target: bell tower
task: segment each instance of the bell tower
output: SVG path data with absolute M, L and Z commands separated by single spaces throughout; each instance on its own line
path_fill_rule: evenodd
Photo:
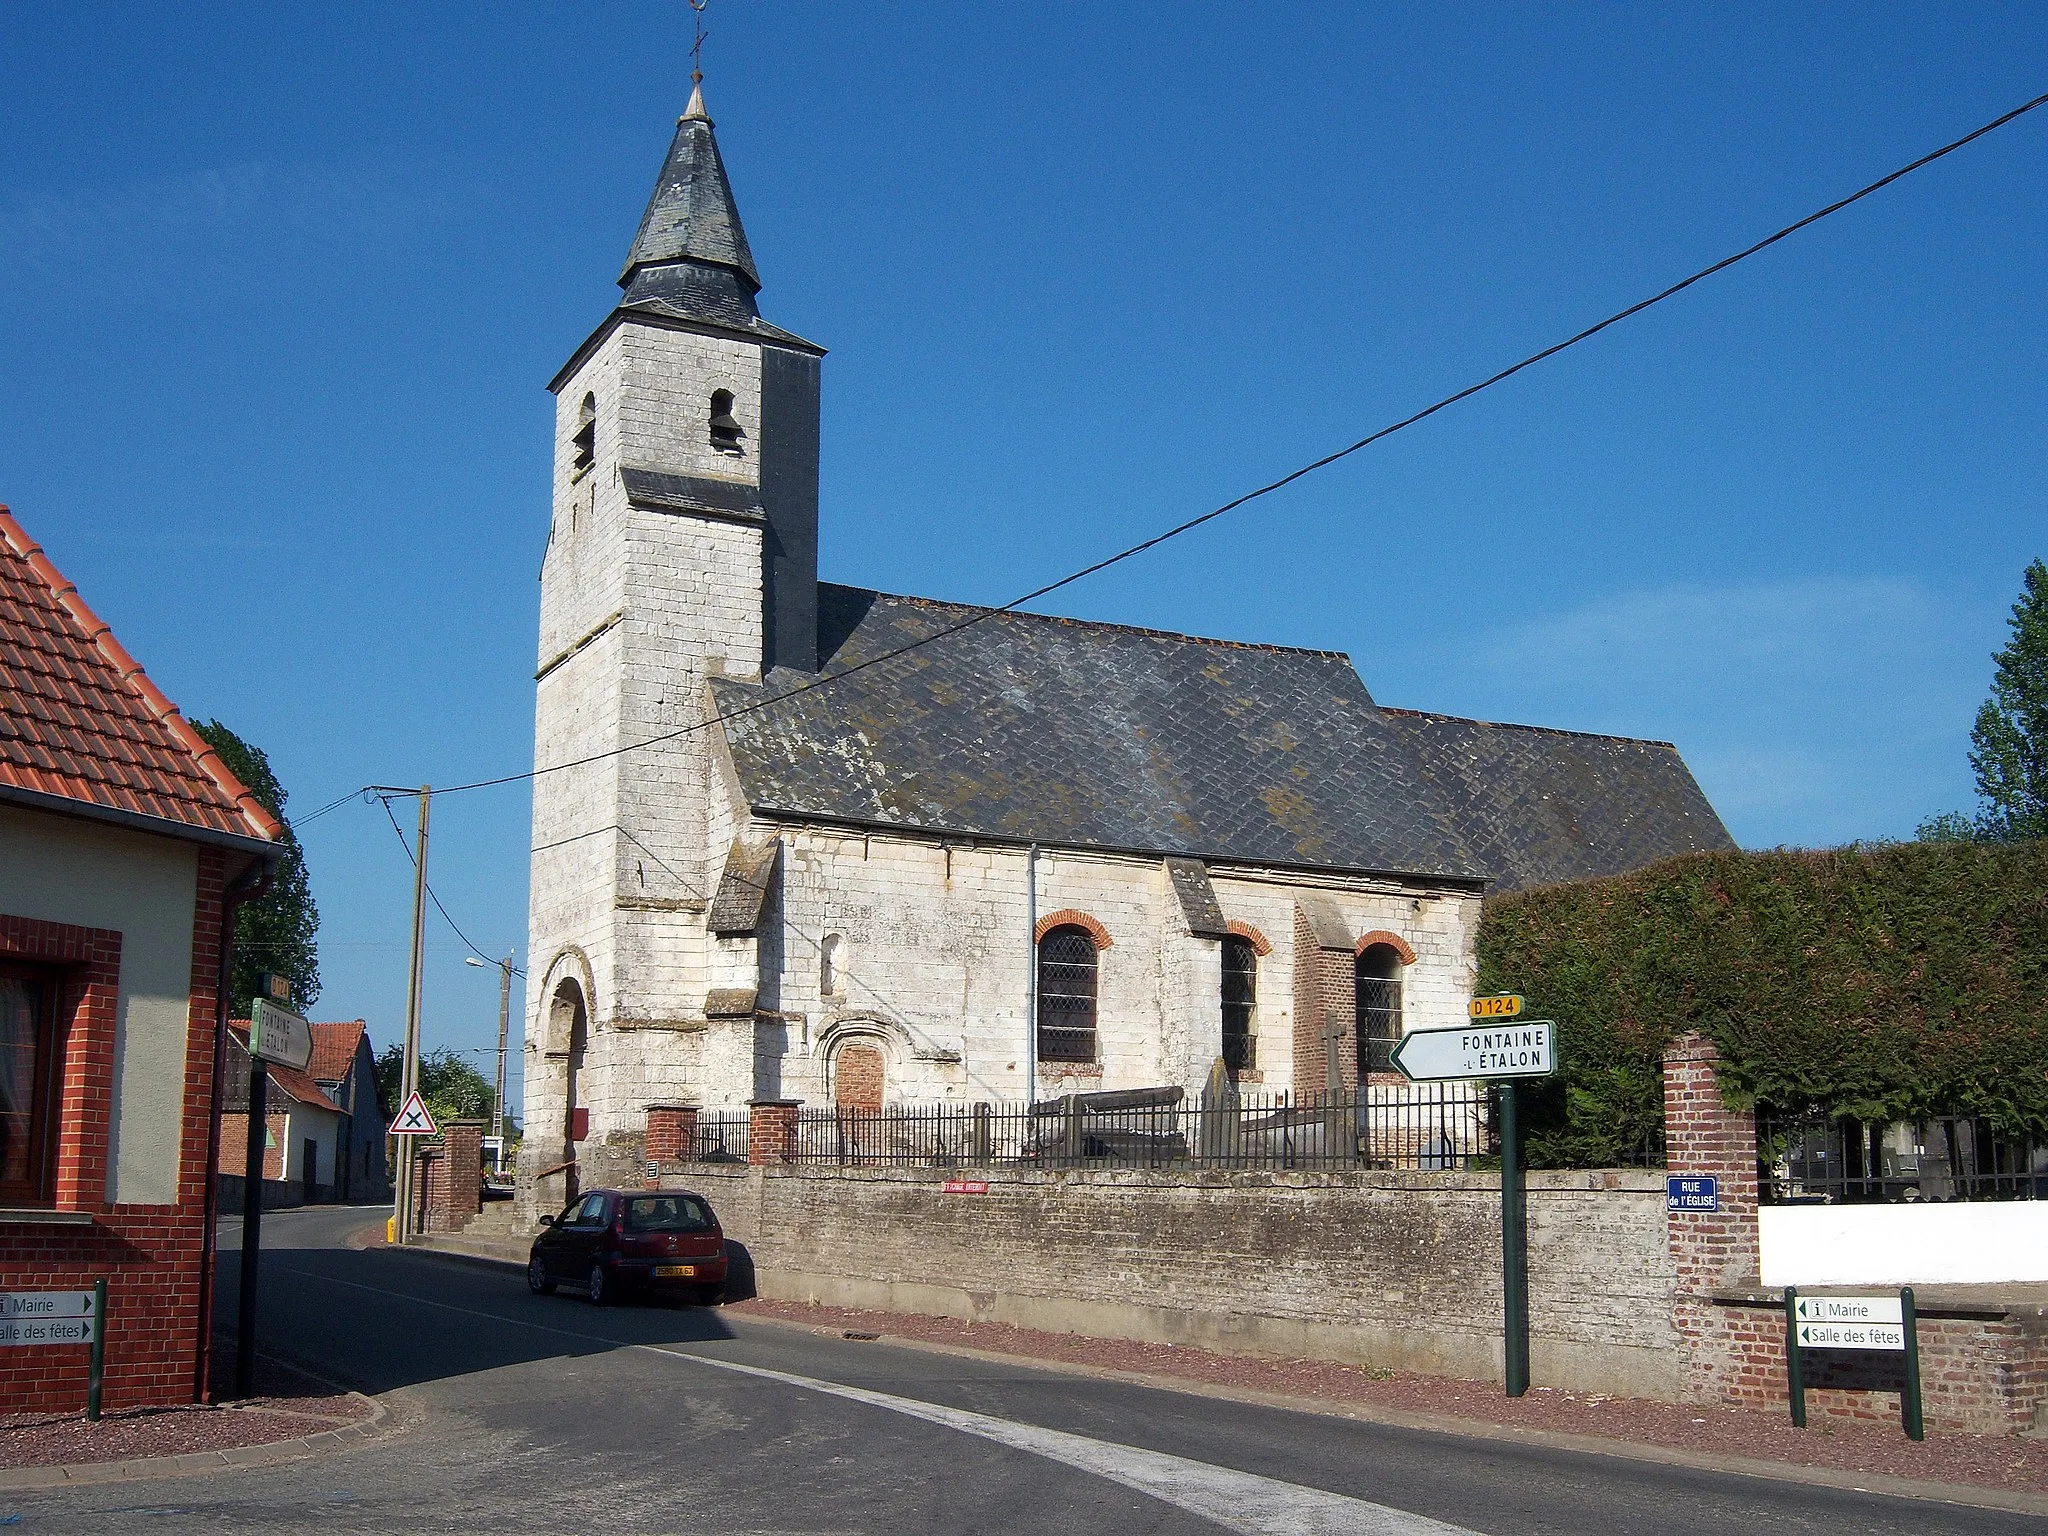
M 691 94 L 619 278 L 623 299 L 549 385 L 556 401 L 552 520 L 541 575 L 530 911 L 527 1085 L 529 1129 L 541 1167 L 573 1156 L 569 1130 L 586 1109 L 587 1138 L 637 1126 L 645 1102 L 689 1095 L 687 1052 L 655 1048 L 678 1043 L 676 1022 L 702 1018 L 708 966 L 704 913 L 726 851 L 714 789 L 707 678 L 815 672 L 820 348 L 761 319 L 755 298 L 761 286 L 699 85 Z M 579 1105 L 578 1082 L 603 1086 Z

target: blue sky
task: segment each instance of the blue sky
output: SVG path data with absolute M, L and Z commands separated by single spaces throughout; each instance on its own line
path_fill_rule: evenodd
M 823 572 L 888 590 L 998 602 L 1405 415 L 2048 89 L 2048 12 L 2037 6 L 863 5 L 716 0 L 706 90 L 776 322 L 826 344 Z M 648 4 L 8 7 L 0 11 L 0 495 L 188 714 L 220 718 L 268 750 L 302 813 L 362 783 L 456 782 L 529 767 L 537 567 L 548 516 L 549 377 L 600 318 L 687 88 L 687 10 Z M 1059 595 L 1058 611 L 1190 632 L 1347 650 L 1383 703 L 1676 740 L 1738 839 L 1752 847 L 1908 835 L 1923 815 L 1971 803 L 1966 736 L 2026 560 L 2048 552 L 2045 110 L 1621 329 L 1165 550 Z M 381 811 L 349 806 L 305 831 L 323 922 L 324 1016 L 366 1015 L 383 1041 L 401 1024 L 408 869 Z M 436 803 L 433 883 L 487 953 L 523 944 L 528 799 L 517 786 Z M 496 986 L 436 921 L 426 1043 L 482 1048 L 495 1031 Z

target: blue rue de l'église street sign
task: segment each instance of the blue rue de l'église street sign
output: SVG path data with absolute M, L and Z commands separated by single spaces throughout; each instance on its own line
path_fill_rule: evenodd
M 1668 1175 L 1667 1180 L 1667 1212 L 1719 1212 L 1718 1176 L 1698 1176 Z
M 1391 1053 L 1391 1064 L 1412 1081 L 1495 1079 L 1549 1076 L 1555 1069 L 1554 1022 L 1546 1020 L 1534 1020 L 1492 1027 L 1479 1026 L 1413 1031 L 1401 1037 Z

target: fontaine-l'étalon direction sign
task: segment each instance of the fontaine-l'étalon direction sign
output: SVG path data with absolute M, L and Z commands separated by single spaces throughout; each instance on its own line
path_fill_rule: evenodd
M 1414 1030 L 1402 1036 L 1391 1053 L 1392 1065 L 1413 1081 L 1441 1081 L 1543 1077 L 1555 1072 L 1554 1022 L 1546 1020 L 1519 1021 L 1491 1026 L 1476 1024 L 1459 1028 Z

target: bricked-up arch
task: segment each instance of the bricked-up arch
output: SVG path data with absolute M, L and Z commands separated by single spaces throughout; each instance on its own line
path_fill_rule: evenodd
M 1229 933 L 1248 941 L 1257 955 L 1263 958 L 1272 952 L 1272 945 L 1256 927 L 1244 921 L 1234 919 L 1225 924 Z
M 1403 966 L 1415 963 L 1417 956 L 1411 945 L 1399 935 L 1385 930 L 1374 930 L 1364 934 L 1357 941 L 1353 952 L 1357 956 L 1363 956 L 1367 950 L 1376 946 L 1384 946 L 1394 951 Z
M 883 1108 L 886 1084 L 886 1059 L 878 1039 L 870 1036 L 849 1039 L 835 1051 L 832 1061 L 833 1093 L 835 1108 L 877 1113 Z
M 1112 940 L 1108 931 L 1096 918 L 1075 909 L 1062 909 L 1044 917 L 1038 922 L 1034 934 L 1034 943 L 1040 943 L 1057 928 L 1074 927 L 1085 930 L 1097 950 L 1105 950 L 1111 947 Z

